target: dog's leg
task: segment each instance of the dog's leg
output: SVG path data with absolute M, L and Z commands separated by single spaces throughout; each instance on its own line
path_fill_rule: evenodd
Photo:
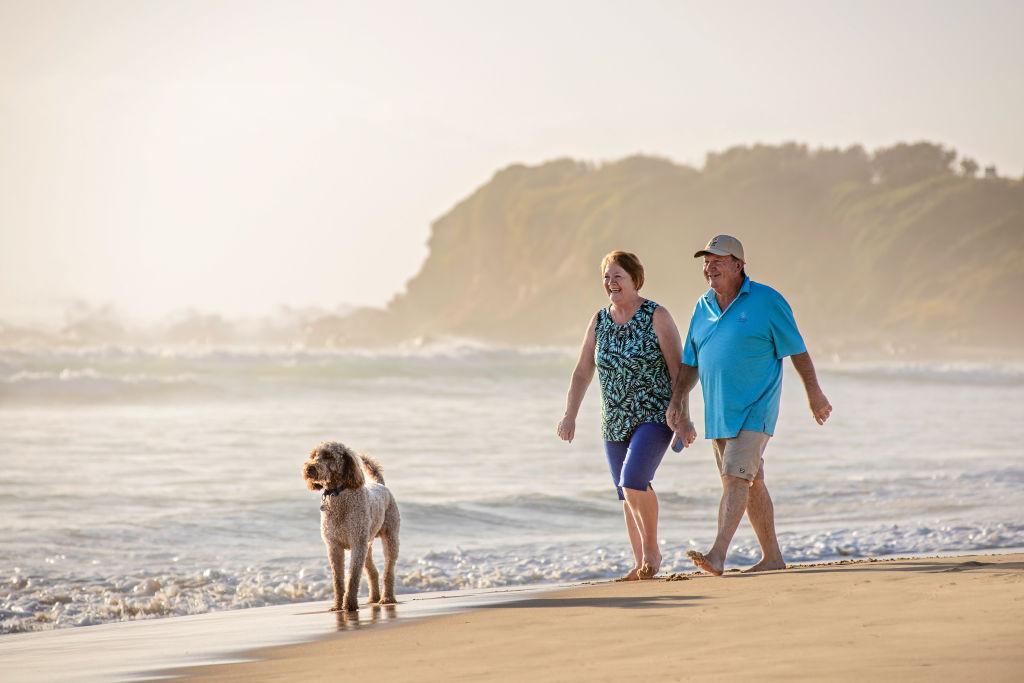
M 373 541 L 371 540 L 367 547 L 367 553 L 364 567 L 366 569 L 370 592 L 369 603 L 378 603 L 380 600 L 380 588 L 378 571 L 373 560 Z
M 333 611 L 341 610 L 343 606 L 345 567 L 345 549 L 339 545 L 333 544 L 328 544 L 328 558 L 332 570 L 334 595 Z
M 349 574 L 347 578 L 347 584 L 344 599 L 344 609 L 347 611 L 358 611 L 358 595 L 363 567 L 366 560 L 368 542 L 364 541 L 357 541 L 352 544 L 350 551 Z
M 393 501 L 386 515 L 385 522 L 380 535 L 382 542 L 385 564 L 383 580 L 383 596 L 379 604 L 397 604 L 394 591 L 395 587 L 395 570 L 399 548 L 399 519 L 397 507 Z

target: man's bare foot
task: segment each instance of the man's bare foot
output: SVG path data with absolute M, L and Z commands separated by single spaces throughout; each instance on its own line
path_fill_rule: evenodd
M 625 575 L 615 580 L 618 582 L 636 581 L 639 580 L 639 575 L 640 568 L 634 567 Z
M 743 571 L 743 573 L 751 573 L 765 571 L 782 570 L 787 568 L 785 562 L 781 559 L 775 559 L 771 560 L 763 559 L 753 566 Z
M 690 550 L 686 554 L 696 566 L 700 569 L 715 576 L 721 576 L 723 572 L 724 564 L 716 566 L 711 559 L 698 551 Z

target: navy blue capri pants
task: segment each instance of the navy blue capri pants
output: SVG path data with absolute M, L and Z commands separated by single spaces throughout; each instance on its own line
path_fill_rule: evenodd
M 623 488 L 646 491 L 649 487 L 670 443 L 673 432 L 667 425 L 658 423 L 642 423 L 636 428 L 628 441 L 605 441 L 605 449 L 610 472 L 620 500 L 624 500 Z

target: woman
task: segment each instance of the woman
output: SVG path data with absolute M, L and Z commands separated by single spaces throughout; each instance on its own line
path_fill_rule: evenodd
M 611 475 L 623 504 L 625 523 L 636 564 L 622 580 L 650 579 L 658 573 L 662 559 L 657 540 L 658 502 L 651 481 L 673 436 L 672 429 L 666 425 L 665 412 L 671 398 L 672 386 L 681 363 L 681 343 L 678 330 L 668 311 L 654 302 L 643 298 L 638 293 L 644 282 L 644 268 L 634 254 L 613 250 L 601 262 L 605 291 L 611 305 L 598 311 L 590 321 L 568 392 L 566 411 L 557 428 L 558 437 L 572 442 L 578 411 L 596 367 L 598 372 L 602 398 L 602 434 Z

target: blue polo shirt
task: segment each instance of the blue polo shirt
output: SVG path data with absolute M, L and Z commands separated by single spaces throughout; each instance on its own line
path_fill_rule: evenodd
M 724 312 L 719 308 L 714 291 L 710 290 L 697 301 L 683 348 L 683 363 L 697 367 L 705 404 L 705 437 L 710 439 L 733 438 L 743 429 L 773 434 L 778 418 L 783 374 L 782 358 L 806 351 L 790 307 L 782 295 L 770 287 L 754 282 L 747 276 L 737 296 Z

